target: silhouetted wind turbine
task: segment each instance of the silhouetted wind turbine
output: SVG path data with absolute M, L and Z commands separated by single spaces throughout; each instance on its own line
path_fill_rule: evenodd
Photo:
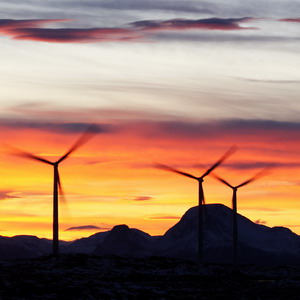
M 204 234 L 204 225 L 203 210 L 203 206 L 205 203 L 204 193 L 203 188 L 203 184 L 204 178 L 208 175 L 224 161 L 231 155 L 236 151 L 237 147 L 233 146 L 214 164 L 201 176 L 197 177 L 191 174 L 184 172 L 178 170 L 166 165 L 160 164 L 156 164 L 157 167 L 163 169 L 174 172 L 187 177 L 194 179 L 198 181 L 198 260 L 201 265 L 203 262 Z
M 262 176 L 266 173 L 266 168 L 264 168 L 251 178 L 236 186 L 233 186 L 227 182 L 227 181 L 220 177 L 214 174 L 211 175 L 221 182 L 229 187 L 233 190 L 232 202 L 233 216 L 233 232 L 232 230 L 233 238 L 232 242 L 233 252 L 233 264 L 236 266 L 238 262 L 238 233 L 237 212 L 237 191 L 239 188 L 244 186 L 256 180 Z
M 76 150 L 85 143 L 93 136 L 98 132 L 98 127 L 95 125 L 90 125 L 87 129 L 82 135 L 67 152 L 56 161 L 52 162 L 46 159 L 24 151 L 19 149 L 14 148 L 16 155 L 34 160 L 53 166 L 54 170 L 53 189 L 53 255 L 57 256 L 59 252 L 59 226 L 58 221 L 59 223 L 58 206 L 58 191 L 62 196 L 62 200 L 64 200 L 64 196 L 63 192 L 59 173 L 58 168 L 59 164 L 67 158 Z

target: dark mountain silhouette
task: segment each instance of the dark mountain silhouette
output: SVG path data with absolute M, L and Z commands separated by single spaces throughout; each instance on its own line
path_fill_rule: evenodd
M 118 225 L 113 228 L 105 237 L 102 243 L 99 244 L 93 253 L 97 255 L 113 255 L 129 257 L 142 257 L 151 255 L 151 236 L 144 232 L 137 229 L 131 229 L 126 225 Z
M 117 225 L 109 231 L 97 233 L 87 238 L 83 238 L 72 242 L 59 242 L 63 253 L 80 253 L 91 254 L 100 256 L 109 255 L 124 257 L 144 257 L 155 256 L 193 260 L 197 260 L 198 216 L 197 207 L 191 207 L 182 217 L 179 222 L 172 227 L 163 236 L 151 236 L 141 230 L 130 228 L 126 225 Z M 300 237 L 287 228 L 281 227 L 269 227 L 254 223 L 242 215 L 238 215 L 239 235 L 239 263 L 248 264 L 300 264 Z M 231 209 L 221 204 L 209 204 L 205 206 L 204 231 L 204 261 L 208 263 L 232 263 L 232 221 L 233 213 Z M 0 237 L 0 259 L 31 258 L 51 254 L 51 241 L 31 236 L 16 236 L 11 238 L 5 237 Z
M 67 248 L 64 249 L 64 252 L 79 253 L 84 253 L 88 254 L 93 252 L 97 247 L 100 243 L 102 243 L 105 238 L 110 231 L 105 231 L 107 232 L 101 232 L 91 235 L 90 237 L 84 238 L 79 239 L 72 242 L 70 244 Z
M 31 236 L 19 235 L 21 236 L 7 237 L 0 236 L 0 259 L 15 259 L 32 258 L 40 256 L 49 255 L 51 252 L 51 240 L 44 239 L 40 239 L 35 236 Z
M 98 255 L 109 254 L 123 256 L 154 256 L 173 257 L 191 260 L 197 260 L 197 207 L 192 207 L 183 216 L 180 221 L 167 231 L 163 236 L 157 237 L 152 237 L 140 231 L 126 227 L 114 227 L 110 232 L 106 233 L 106 237 L 92 253 Z M 238 216 L 239 232 L 239 263 L 270 264 L 279 264 L 296 263 L 300 262 L 300 237 L 287 228 L 281 227 L 275 227 L 271 228 L 263 225 L 257 224 L 245 217 L 239 214 Z M 232 223 L 233 213 L 231 209 L 221 204 L 210 204 L 205 205 L 204 252 L 204 258 L 207 263 L 232 263 Z
M 240 251 L 239 260 L 240 263 L 295 263 L 299 263 L 300 237 L 287 228 L 281 227 L 276 227 L 272 228 L 254 223 L 245 217 L 239 214 L 238 216 L 239 232 L 239 247 Z M 221 204 L 210 204 L 205 206 L 205 210 L 204 247 L 205 247 L 204 258 L 206 262 L 217 263 L 230 263 L 232 260 L 232 223 L 233 213 L 231 209 Z M 186 212 L 178 223 L 167 231 L 159 242 L 159 249 L 163 256 L 196 259 L 197 231 L 197 207 L 193 207 Z

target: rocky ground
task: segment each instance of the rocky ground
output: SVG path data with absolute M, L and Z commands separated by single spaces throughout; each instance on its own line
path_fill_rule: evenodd
M 235 271 L 231 266 L 211 265 L 200 267 L 196 264 L 178 259 L 153 258 L 136 258 L 100 257 L 80 254 L 63 255 L 58 258 L 44 257 L 33 259 L 6 261 L 0 262 L 0 299 L 90 299 L 226 299 L 300 299 L 300 266 L 279 266 L 275 267 L 269 266 L 243 266 Z

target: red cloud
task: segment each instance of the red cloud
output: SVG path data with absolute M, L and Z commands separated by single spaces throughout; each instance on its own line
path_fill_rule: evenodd
M 139 196 L 135 198 L 134 201 L 143 201 L 152 200 L 153 198 L 149 196 Z
M 30 40 L 48 42 L 70 43 L 79 42 L 95 42 L 118 41 L 126 41 L 139 38 L 142 36 L 135 30 L 124 28 L 39 28 L 46 24 L 71 21 L 70 19 L 48 19 L 22 20 L 4 19 L 0 21 L 0 34 L 10 36 L 14 39 L 23 40 Z
M 21 197 L 16 195 L 16 193 L 12 191 L 2 190 L 0 192 L 0 200 L 16 199 L 21 198 Z
M 27 40 L 47 42 L 58 43 L 71 43 L 121 41 L 127 41 L 139 39 L 143 37 L 148 31 L 171 30 L 186 30 L 190 29 L 207 30 L 233 30 L 258 29 L 251 27 L 243 27 L 239 24 L 245 22 L 252 20 L 251 18 L 233 18 L 229 19 L 215 18 L 207 19 L 176 19 L 160 21 L 151 20 L 147 20 L 130 23 L 122 28 L 113 27 L 111 28 L 40 28 L 46 24 L 70 21 L 70 19 L 50 19 L 22 20 L 6 19 L 0 20 L 0 34 L 9 36 L 18 40 Z
M 287 18 L 285 19 L 279 19 L 279 21 L 286 22 L 293 22 L 300 23 L 300 18 Z
M 26 40 L 31 40 L 47 42 L 71 43 L 78 42 L 95 42 L 118 41 L 126 41 L 139 38 L 141 36 L 132 30 L 119 28 L 96 28 L 88 29 L 66 28 L 55 29 L 39 28 L 22 28 L 20 29 L 15 29 L 10 31 L 13 35 L 13 39 Z

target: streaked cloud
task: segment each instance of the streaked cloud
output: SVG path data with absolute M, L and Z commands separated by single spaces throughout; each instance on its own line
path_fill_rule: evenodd
M 139 196 L 135 198 L 134 197 L 134 201 L 146 201 L 154 199 L 153 198 L 149 196 Z
M 101 228 L 97 226 L 93 225 L 81 225 L 83 226 L 79 226 L 71 227 L 65 230 L 66 231 L 81 230 L 94 230 L 105 229 L 109 229 L 107 228 Z
M 81 43 L 85 42 L 89 43 L 94 42 L 127 41 L 133 40 L 141 38 L 141 35 L 131 30 L 123 28 L 87 28 L 89 29 L 81 28 L 63 28 L 59 29 L 33 28 L 17 28 L 19 29 L 9 30 L 14 39 L 21 40 L 28 40 L 44 42 L 65 43 Z
M 29 40 L 47 42 L 65 43 L 84 42 L 96 42 L 119 41 L 126 41 L 141 37 L 138 33 L 130 29 L 122 28 L 39 28 L 46 24 L 72 21 L 69 19 L 48 19 L 40 20 L 42 19 L 28 20 L 1 19 L 0 22 L 0 34 L 11 36 L 13 39 L 22 40 Z
M 20 130 L 33 129 L 38 129 L 43 131 L 47 131 L 56 132 L 64 134 L 75 133 L 80 133 L 84 131 L 89 127 L 89 123 L 74 123 L 68 122 L 64 123 L 60 122 L 51 122 L 35 121 L 31 121 L 19 119 L 0 119 L 0 127 L 8 129 L 16 129 Z M 114 131 L 114 126 L 109 124 L 96 124 L 98 125 L 91 128 L 93 133 L 106 133 Z
M 162 216 L 154 215 L 152 216 L 148 216 L 147 219 L 154 220 L 178 220 L 182 218 L 177 216 L 176 216 L 160 215 Z
M 88 0 L 83 2 L 81 1 L 76 1 L 72 2 L 72 6 L 83 7 L 93 9 L 105 9 L 123 11 L 129 10 L 130 11 L 142 11 L 149 10 L 154 11 L 178 12 L 199 13 L 203 13 L 212 14 L 214 5 L 212 5 L 205 1 L 201 3 L 192 1 L 185 3 L 167 0 L 163 1 L 154 0 L 150 1 L 129 0 L 121 1 L 116 0 L 106 1 L 99 1 L 97 2 Z
M 299 84 L 300 82 L 300 80 L 276 80 L 260 79 L 243 78 L 236 78 L 243 81 L 253 82 L 255 83 L 259 83 L 276 84 Z
M 224 163 L 223 166 L 232 169 L 241 170 L 254 169 L 258 169 L 267 168 L 271 166 L 273 168 L 299 168 L 300 166 L 300 162 L 294 161 L 296 162 L 264 162 L 252 161 L 254 162 L 249 162 L 229 163 Z
M 1 200 L 18 199 L 23 198 L 18 195 L 20 194 L 13 191 L 5 190 L 0 190 L 0 200 Z
M 291 22 L 294 23 L 292 22 L 299 23 L 300 23 L 300 18 L 287 18 L 283 19 L 279 19 L 279 21 L 286 22 Z
M 253 27 L 244 27 L 240 26 L 240 23 L 250 22 L 253 18 L 245 17 L 243 18 L 231 18 L 227 19 L 221 18 L 196 19 L 195 20 L 191 19 L 181 19 L 161 20 L 163 21 L 155 20 L 147 20 L 130 23 L 133 26 L 145 30 L 151 30 L 155 31 L 160 30 L 189 30 L 193 29 L 204 30 L 235 30 L 254 29 L 258 29 Z
M 126 133 L 131 134 L 150 139 L 157 139 L 161 138 L 172 139 L 207 139 L 236 137 L 243 141 L 249 136 L 256 139 L 264 138 L 266 140 L 291 140 L 300 134 L 300 122 L 294 121 L 282 121 L 258 119 L 228 119 L 217 121 L 197 121 L 192 118 L 190 119 L 183 117 L 181 120 L 177 115 L 172 117 L 156 111 L 151 112 L 140 110 L 135 111 L 119 109 L 108 110 L 99 108 L 91 109 L 81 109 L 71 108 L 69 111 L 49 108 L 49 110 L 38 109 L 33 111 L 22 110 L 18 110 L 18 116 L 12 116 L 8 118 L 0 117 L 0 127 L 4 129 L 34 129 L 65 134 L 74 133 L 79 133 L 87 129 L 90 124 L 88 120 L 92 120 L 97 126 L 97 132 L 113 134 Z M 251 168 L 261 163 L 255 162 L 247 162 L 238 168 Z M 55 117 L 59 115 L 64 116 L 67 112 L 69 122 L 64 122 L 61 120 L 55 120 Z M 79 122 L 74 121 L 82 116 L 85 117 Z M 29 116 L 36 119 L 35 121 L 29 120 Z M 27 118 L 23 118 L 25 113 Z M 236 168 L 233 164 L 231 167 Z
M 24 20 L 4 19 L 0 20 L 0 34 L 6 35 L 18 40 L 27 40 L 43 42 L 64 43 L 83 43 L 119 41 L 127 41 L 143 39 L 149 31 L 207 30 L 213 30 L 230 31 L 250 29 L 258 29 L 254 27 L 242 26 L 239 24 L 249 22 L 253 18 L 245 17 L 243 18 L 229 18 L 185 19 L 155 20 L 142 20 L 123 25 L 122 27 L 78 28 L 43 28 L 43 25 L 71 21 L 70 19 L 38 19 Z
M 12 19 L 0 19 L 0 33 L 3 34 L 8 33 L 6 34 L 11 35 L 11 31 L 16 30 L 14 29 L 29 28 L 35 28 L 40 27 L 47 24 L 55 23 L 66 22 L 70 21 L 70 19 L 22 19 L 18 20 Z

